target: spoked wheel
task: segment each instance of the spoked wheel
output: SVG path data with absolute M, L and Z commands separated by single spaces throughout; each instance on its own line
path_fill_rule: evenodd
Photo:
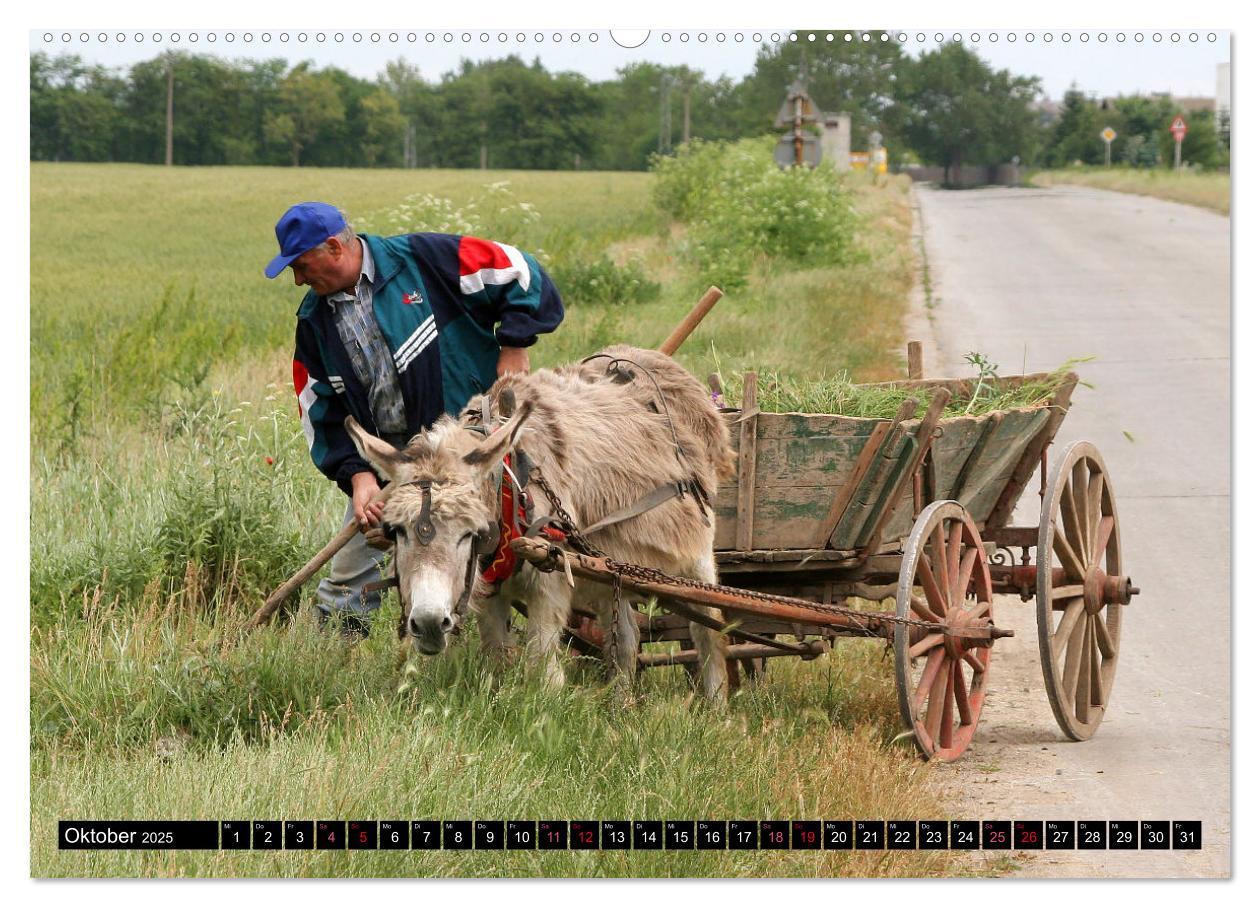
M 1123 607 L 1137 591 L 1122 572 L 1119 523 L 1111 480 L 1099 452 L 1091 443 L 1076 442 L 1063 453 L 1050 476 L 1042 506 L 1037 549 L 1037 613 L 1039 646 L 1046 691 L 1058 724 L 1069 738 L 1080 741 L 1090 738 L 1103 718 L 1117 667 Z
M 974 735 L 986 697 L 992 639 L 976 632 L 992 626 L 992 585 L 983 544 L 978 530 L 963 506 L 954 501 L 935 501 L 921 513 L 912 530 L 902 562 L 897 597 L 897 616 L 943 625 L 957 634 L 897 623 L 894 638 L 898 694 L 903 721 L 913 732 L 919 748 L 926 758 L 950 762 L 963 754 Z

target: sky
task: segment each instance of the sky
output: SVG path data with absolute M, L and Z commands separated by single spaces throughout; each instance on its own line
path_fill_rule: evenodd
M 313 60 L 318 66 L 335 65 L 363 78 L 375 78 L 386 61 L 402 56 L 417 65 L 426 79 L 433 80 L 456 67 L 461 58 L 494 59 L 514 53 L 531 62 L 538 55 L 548 70 L 575 70 L 596 81 L 613 78 L 619 66 L 645 60 L 700 69 L 711 79 L 724 74 L 737 80 L 752 70 L 759 45 L 792 34 L 786 29 L 680 30 L 478 30 L 303 29 L 138 31 L 53 29 L 34 29 L 30 34 L 30 50 L 72 54 L 109 66 L 123 66 L 151 58 L 168 48 L 232 58 L 284 58 L 290 61 Z M 1072 83 L 1101 97 L 1121 94 L 1169 92 L 1175 96 L 1215 96 L 1217 64 L 1230 60 L 1230 32 L 1194 30 L 1095 31 L 955 29 L 951 31 L 888 29 L 909 53 L 918 55 L 958 36 L 995 67 L 1040 77 L 1045 94 L 1058 99 Z M 861 40 L 863 32 L 813 32 L 815 41 Z M 800 32 L 796 40 L 807 42 L 809 33 Z

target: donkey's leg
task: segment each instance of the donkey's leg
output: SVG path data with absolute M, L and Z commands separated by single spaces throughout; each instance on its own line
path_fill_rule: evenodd
M 720 701 L 725 699 L 728 680 L 726 662 L 727 648 L 724 636 L 716 631 L 692 622 L 690 626 L 691 635 L 696 647 L 700 662 L 699 670 L 704 695 L 711 700 Z M 683 575 L 708 583 L 717 583 L 718 578 L 715 564 L 711 552 L 703 555 L 685 569 Z M 718 608 L 692 605 L 699 611 L 718 621 L 725 620 Z
M 616 680 L 628 686 L 632 683 L 637 672 L 640 635 L 634 607 L 623 591 L 620 601 L 616 606 L 611 599 L 602 598 L 594 602 L 605 641 L 605 653 Z
M 571 606 L 571 592 L 563 573 L 556 572 L 542 575 L 534 587 L 528 606 L 528 621 L 526 650 L 531 662 L 541 662 L 545 682 L 552 687 L 562 687 L 565 680 L 564 671 L 560 660 L 561 634 Z
M 510 597 L 506 591 L 500 590 L 496 595 L 486 598 L 477 606 L 477 620 L 483 655 L 492 660 L 501 661 L 507 656 L 512 647 L 512 638 L 510 626 L 511 612 L 511 604 Z

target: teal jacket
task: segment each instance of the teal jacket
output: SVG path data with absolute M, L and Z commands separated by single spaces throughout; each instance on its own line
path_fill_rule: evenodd
M 553 331 L 564 318 L 563 304 L 553 282 L 533 257 L 511 246 L 467 236 L 421 233 L 387 238 L 363 235 L 374 260 L 373 305 L 379 326 L 393 356 L 406 411 L 408 436 L 424 430 L 443 413 L 458 414 L 471 398 L 493 385 L 501 346 L 527 347 L 535 343 L 539 334 Z M 305 436 L 315 465 L 349 494 L 351 475 L 371 469 L 358 454 L 343 426 L 348 414 L 368 430 L 379 435 L 369 404 L 367 389 L 358 380 L 326 300 L 310 290 L 298 310 L 293 376 Z

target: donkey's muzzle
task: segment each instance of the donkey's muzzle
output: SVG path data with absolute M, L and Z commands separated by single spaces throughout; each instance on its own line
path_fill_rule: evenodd
M 454 620 L 449 615 L 438 619 L 429 616 L 419 617 L 413 614 L 407 621 L 407 630 L 415 648 L 424 655 L 437 655 L 445 649 L 447 637 L 454 626 Z

